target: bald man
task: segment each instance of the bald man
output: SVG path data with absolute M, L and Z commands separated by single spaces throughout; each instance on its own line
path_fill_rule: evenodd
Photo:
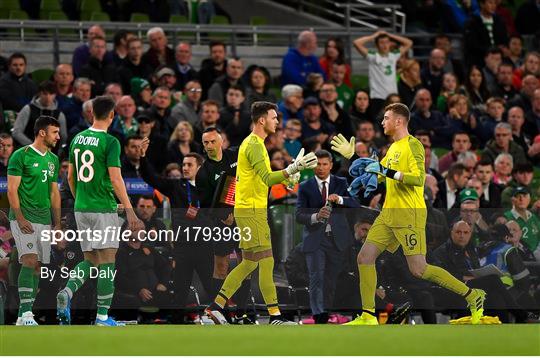
M 311 31 L 302 31 L 297 38 L 297 44 L 296 48 L 290 48 L 284 57 L 282 62 L 281 83 L 282 86 L 289 84 L 296 84 L 301 86 L 305 85 L 307 77 L 310 73 L 318 73 L 325 77 L 324 73 L 315 54 L 317 47 L 317 37 L 315 33 Z

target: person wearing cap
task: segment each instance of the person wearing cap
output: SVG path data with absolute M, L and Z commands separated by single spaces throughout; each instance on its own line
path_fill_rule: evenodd
M 245 86 L 242 80 L 242 76 L 244 72 L 244 68 L 242 60 L 236 57 L 228 60 L 227 62 L 225 75 L 222 76 L 216 79 L 213 85 L 209 88 L 208 93 L 208 99 L 211 99 L 217 101 L 221 107 L 226 105 L 226 95 L 229 87 L 236 84 L 240 85 L 244 87 Z
M 135 101 L 138 113 L 150 107 L 152 99 L 152 91 L 149 83 L 146 79 L 135 77 L 130 79 L 131 93 L 132 97 Z
M 303 106 L 304 108 L 304 119 L 302 122 L 302 139 L 306 139 L 312 137 L 316 137 L 319 143 L 324 144 L 329 138 L 335 134 L 335 127 L 330 123 L 321 120 L 321 115 L 322 111 L 321 106 L 317 98 L 313 97 L 309 97 L 304 100 Z
M 138 123 L 138 130 L 137 134 L 142 138 L 149 138 L 150 142 L 146 151 L 146 156 L 152 163 L 154 168 L 160 172 L 163 170 L 170 160 L 170 156 L 167 149 L 168 142 L 167 137 L 152 129 L 154 129 L 156 122 L 155 117 L 154 117 L 144 112 L 135 117 Z
M 146 79 L 150 77 L 152 73 L 152 69 L 149 65 L 142 61 L 143 51 L 143 46 L 141 38 L 134 38 L 129 40 L 127 45 L 128 49 L 128 53 L 118 70 L 119 78 L 120 83 L 125 94 L 131 94 L 132 89 L 131 86 L 131 82 L 132 78 L 137 77 L 142 79 Z
M 508 209 L 512 208 L 512 196 L 513 192 L 516 187 L 520 186 L 528 188 L 531 194 L 531 199 L 533 203 L 536 203 L 536 206 L 540 205 L 540 201 L 538 201 L 540 198 L 540 189 L 532 190 L 531 186 L 534 176 L 534 169 L 531 163 L 527 162 L 515 166 L 512 171 L 512 179 L 507 185 L 504 189 L 501 194 L 501 201 L 502 207 Z
M 505 216 L 510 220 L 515 220 L 521 227 L 523 234 L 521 239 L 534 254 L 538 261 L 540 258 L 540 218 L 532 212 L 528 210 L 531 200 L 530 192 L 528 188 L 524 186 L 518 186 L 513 190 L 512 197 L 512 201 L 513 209 L 505 212 Z
M 458 220 L 462 220 L 472 227 L 472 242 L 477 245 L 481 242 L 489 239 L 489 226 L 484 219 L 480 210 L 480 202 L 478 194 L 476 190 L 472 188 L 464 188 L 459 195 L 459 208 L 460 208 Z
M 303 114 L 302 110 L 303 102 L 303 89 L 299 86 L 294 84 L 290 84 L 285 86 L 281 90 L 281 94 L 282 100 L 278 104 L 278 110 L 282 113 L 283 117 L 282 119 L 284 124 L 288 121 L 286 120 L 293 118 L 301 120 L 303 119 Z
M 166 87 L 171 91 L 175 90 L 177 80 L 175 71 L 171 68 L 167 66 L 159 66 L 156 70 L 154 74 L 154 79 L 157 86 L 161 86 Z

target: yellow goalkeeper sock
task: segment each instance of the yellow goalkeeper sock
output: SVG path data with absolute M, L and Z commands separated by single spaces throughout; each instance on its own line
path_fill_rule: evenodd
M 215 300 L 215 303 L 224 308 L 228 299 L 236 292 L 246 277 L 257 268 L 257 262 L 251 261 L 244 258 L 228 275 Z
M 360 279 L 360 289 L 362 304 L 362 309 L 369 312 L 374 313 L 375 311 L 375 294 L 376 290 L 377 276 L 376 269 L 374 264 L 370 265 L 358 264 Z
M 462 296 L 465 296 L 469 292 L 470 288 L 449 273 L 449 272 L 442 268 L 437 266 L 427 264 L 424 272 L 421 278 L 433 282 L 444 288 L 448 289 Z
M 267 306 L 268 311 L 270 315 L 279 315 L 280 313 L 278 306 L 277 294 L 275 284 L 273 279 L 274 257 L 265 257 L 259 261 L 259 287 L 264 300 Z

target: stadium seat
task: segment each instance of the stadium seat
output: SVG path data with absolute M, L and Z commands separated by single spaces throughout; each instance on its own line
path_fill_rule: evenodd
M 8 15 L 10 10 L 20 10 L 20 7 L 19 0 L 4 0 L 0 1 L 0 10 L 3 10 L 8 11 Z
M 48 20 L 59 21 L 67 21 L 69 20 L 66 14 L 60 11 L 52 11 L 54 12 L 49 12 L 48 16 Z M 73 35 L 75 31 L 68 29 L 60 29 L 59 32 L 61 34 L 68 34 Z M 52 28 L 51 30 L 48 30 L 51 34 L 55 32 Z
M 102 12 L 101 5 L 99 1 L 100 0 L 82 0 L 81 7 L 80 6 L 81 20 L 84 21 L 89 21 L 93 12 Z
M 213 25 L 230 25 L 229 19 L 225 16 L 219 15 L 215 15 L 211 17 L 210 24 Z M 210 32 L 209 36 L 211 40 L 225 41 L 229 40 L 230 36 L 228 33 L 224 33 Z
M 188 24 L 189 22 L 188 18 L 186 16 L 182 15 L 171 15 L 169 21 L 169 23 L 180 24 Z
M 253 26 L 261 26 L 268 25 L 268 21 L 266 17 L 262 16 L 251 16 L 249 22 L 250 25 Z
M 92 12 L 90 20 L 93 21 L 110 22 L 110 17 L 107 13 L 99 11 L 94 11 L 96 12 Z
M 9 19 L 14 20 L 28 20 L 29 18 L 28 14 L 24 11 L 20 10 L 11 10 L 9 14 Z
M 369 85 L 369 79 L 367 75 L 354 75 L 354 73 L 351 77 L 351 80 L 353 87 L 354 90 L 357 91 L 361 89 L 368 89 Z
M 37 69 L 31 72 L 30 76 L 34 82 L 38 85 L 42 82 L 46 80 L 49 80 L 53 76 L 55 71 L 53 69 L 43 68 L 41 69 Z
M 147 14 L 141 13 L 132 13 L 130 18 L 130 22 L 139 23 L 148 23 L 149 21 L 149 17 Z
M 41 0 L 40 13 L 40 19 L 44 20 L 49 19 L 50 19 L 50 16 L 49 16 L 51 12 L 62 12 L 62 10 L 60 5 L 59 0 Z M 66 18 L 67 20 L 67 15 Z

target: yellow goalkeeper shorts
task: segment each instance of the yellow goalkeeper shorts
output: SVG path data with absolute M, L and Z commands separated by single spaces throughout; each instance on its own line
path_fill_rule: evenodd
M 426 243 L 425 228 L 411 227 L 391 227 L 384 223 L 381 215 L 379 215 L 370 229 L 366 241 L 375 245 L 382 251 L 386 250 L 393 253 L 397 250 L 401 244 L 405 255 L 411 256 L 421 254 L 426 256 Z
M 271 248 L 271 239 L 266 210 L 253 210 L 253 216 L 249 217 L 235 217 L 235 219 L 237 226 L 240 230 L 241 234 L 241 240 L 239 244 L 240 249 L 254 252 L 263 251 Z

